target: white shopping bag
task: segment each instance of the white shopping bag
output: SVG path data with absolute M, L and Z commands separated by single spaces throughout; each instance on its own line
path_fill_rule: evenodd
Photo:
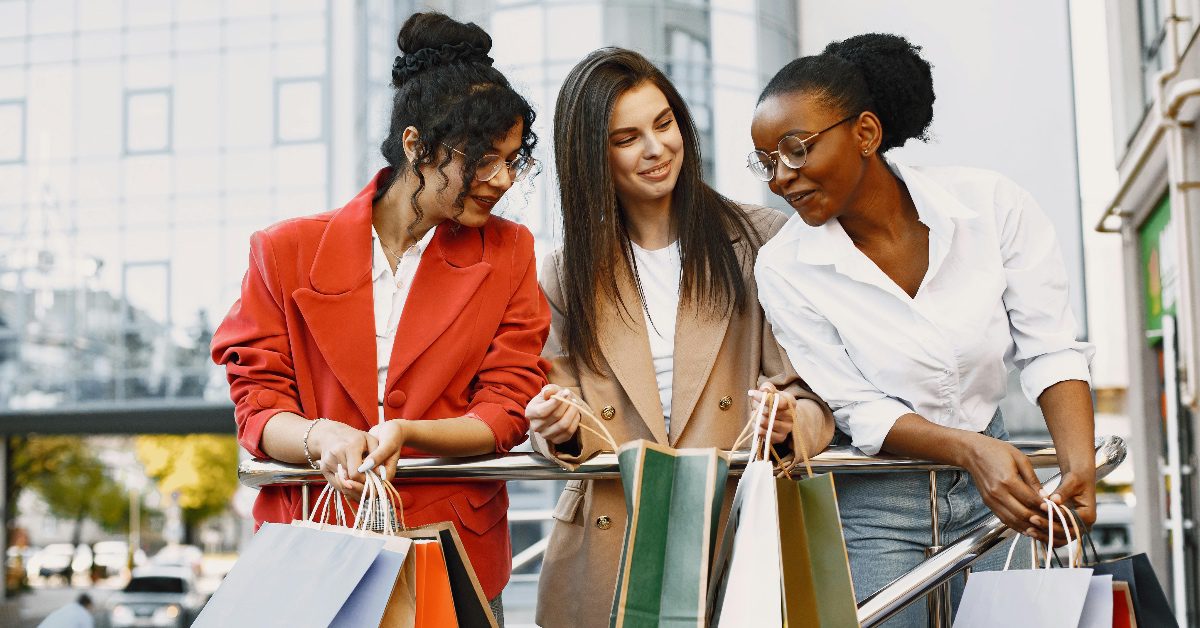
M 720 553 L 729 552 L 728 563 L 718 559 L 718 565 L 724 565 L 726 572 L 714 574 L 716 581 L 724 580 L 724 588 L 713 617 L 713 626 L 778 626 L 782 624 L 782 593 L 780 587 L 781 577 L 779 561 L 769 559 L 780 555 L 780 551 L 773 467 L 769 461 L 759 460 L 748 463 L 736 490 L 728 525 L 733 532 L 727 531 Z
M 1032 561 L 1033 570 L 1008 570 L 1013 551 L 1021 537 L 1017 537 L 1010 548 L 1004 571 L 973 573 L 968 580 L 953 625 L 962 628 L 1010 628 L 1017 625 L 1023 628 L 1083 628 L 1081 621 L 1092 585 L 1093 569 L 1072 567 L 1051 569 L 1051 552 L 1047 550 L 1044 568 L 1038 569 L 1036 560 Z M 1066 529 L 1066 520 L 1053 502 L 1046 500 Z M 1108 590 L 1110 608 L 1108 628 L 1111 628 L 1111 581 Z M 1053 547 L 1053 526 L 1050 526 L 1050 546 Z M 1071 538 L 1068 528 L 1067 533 L 1069 543 Z
M 765 448 L 769 446 L 769 437 L 760 438 L 756 431 L 751 448 L 752 455 L 738 483 L 715 566 L 710 594 L 710 615 L 713 626 L 782 626 L 782 572 L 777 558 L 781 553 L 773 465 L 766 457 Z M 778 401 L 776 397 L 766 434 L 770 434 Z M 762 414 L 764 399 L 755 415 Z
M 1091 579 L 1089 588 L 1081 618 L 1077 628 L 1113 628 L 1114 614 L 1113 580 L 1111 575 L 1094 575 Z

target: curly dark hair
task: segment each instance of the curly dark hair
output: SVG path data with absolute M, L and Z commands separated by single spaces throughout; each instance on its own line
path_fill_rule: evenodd
M 407 166 L 420 182 L 411 197 L 418 223 L 423 214 L 417 198 L 427 185 L 420 167 L 434 163 L 442 155 L 437 167 L 445 188 L 450 183 L 444 169 L 453 159 L 453 151 L 445 150 L 443 145 L 458 147 L 466 155 L 462 172 L 463 181 L 468 183 L 458 193 L 454 206 L 462 212 L 476 165 L 494 142 L 504 137 L 518 119 L 523 123 L 520 155 L 530 158 L 538 139 L 532 129 L 535 113 L 527 100 L 515 91 L 503 74 L 493 67 L 488 53 L 492 45 L 491 37 L 475 23 L 462 23 L 436 11 L 411 14 L 401 29 L 396 40 L 400 51 L 392 70 L 392 83 L 395 90 L 389 133 L 381 146 L 382 155 L 392 168 L 391 176 L 377 190 L 376 201 L 384 195 Z M 410 163 L 403 149 L 403 132 L 409 126 L 418 129 L 420 141 L 415 157 Z
M 933 117 L 934 94 L 931 65 L 919 55 L 921 49 L 900 35 L 869 33 L 830 43 L 821 54 L 796 59 L 786 65 L 769 81 L 759 98 L 759 103 L 771 96 L 783 93 L 808 92 L 817 95 L 830 105 L 850 114 L 870 110 L 879 117 L 884 131 L 879 152 L 902 146 L 910 139 L 928 140 L 927 132 Z

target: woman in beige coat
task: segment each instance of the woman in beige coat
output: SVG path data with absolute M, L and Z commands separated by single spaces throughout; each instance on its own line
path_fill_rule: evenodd
M 833 419 L 824 403 L 805 387 L 771 334 L 760 309 L 752 271 L 757 249 L 784 225 L 786 216 L 772 209 L 738 206 L 703 183 L 696 128 L 680 95 L 662 73 L 638 53 L 609 47 L 592 53 L 570 72 L 558 97 L 555 119 L 555 156 L 562 198 L 564 246 L 543 263 L 541 283 L 552 309 L 551 336 L 542 355 L 552 362 L 549 384 L 527 407 L 535 449 L 565 466 L 573 466 L 610 446 L 580 427 L 581 412 L 556 397 L 564 395 L 592 409 L 619 444 L 640 438 L 672 447 L 732 447 L 751 416 L 751 403 L 778 389 L 781 401 L 772 441 L 781 454 L 789 457 L 799 440 L 813 454 L 827 446 L 833 434 Z M 555 524 L 542 567 L 536 622 L 546 628 L 608 626 L 626 517 L 625 501 L 620 481 L 569 481 L 553 513 Z M 734 484 L 727 489 L 722 527 Z

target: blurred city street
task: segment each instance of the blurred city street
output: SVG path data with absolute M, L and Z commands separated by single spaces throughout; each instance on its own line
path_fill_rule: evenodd
M 213 356 L 214 336 L 260 269 L 250 243 L 275 224 L 340 208 L 383 168 L 395 105 L 398 30 L 414 12 L 430 8 L 481 26 L 491 38 L 488 60 L 535 111 L 536 169 L 517 182 L 515 157 L 482 155 L 511 178 L 492 212 L 529 230 L 540 274 L 567 237 L 554 110 L 569 71 L 593 50 L 614 45 L 640 52 L 672 82 L 694 119 L 698 177 L 738 204 L 798 213 L 774 188 L 776 163 L 749 133 L 763 87 L 789 62 L 861 33 L 896 33 L 909 39 L 931 65 L 936 93 L 928 134 L 886 153 L 893 162 L 933 170 L 947 165 L 992 172 L 1024 189 L 1044 212 L 1064 271 L 1058 320 L 1077 320 L 1074 342 L 1096 348 L 1088 367 L 1096 436 L 1117 436 L 1127 448 L 1126 461 L 1097 485 L 1096 545 L 1104 559 L 1145 553 L 1182 627 L 1200 626 L 1200 164 L 1200 0 L 925 0 L 921 2 L 732 0 L 0 0 L 0 537 L 5 577 L 0 580 L 0 628 L 33 628 L 50 613 L 87 592 L 98 625 L 188 625 L 255 536 L 256 498 L 280 496 L 238 477 L 238 467 L 265 453 L 247 444 L 246 413 L 285 413 L 276 390 L 241 395 L 237 424 L 227 366 L 241 360 L 240 350 Z M 479 537 L 498 531 L 502 506 L 477 522 L 462 513 L 507 500 L 513 576 L 502 593 L 508 628 L 534 627 L 541 565 L 554 527 L 571 522 L 596 535 L 614 523 L 607 512 L 579 516 L 584 488 L 527 474 L 484 497 L 447 497 L 446 513 Z M 1004 424 L 1014 441 L 1050 441 L 1046 417 L 1021 380 L 1022 356 L 1014 343 L 988 382 L 996 388 Z M 278 369 L 297 400 L 318 394 L 296 382 L 303 357 L 290 328 L 241 339 L 250 345 L 282 339 Z M 413 389 L 378 394 L 378 419 L 410 419 L 398 409 L 422 395 Z M 293 439 L 292 471 L 310 480 L 309 431 Z M 620 390 L 594 407 L 607 423 L 626 400 Z M 723 418 L 735 399 L 716 396 L 706 409 Z M 829 344 L 840 358 L 853 352 L 831 326 Z M 266 291 L 281 302 L 295 295 L 282 282 Z M 351 293 L 310 291 L 321 304 Z M 374 426 L 376 399 L 358 409 Z M 947 401 L 947 415 L 968 413 L 958 401 Z M 385 346 L 380 391 L 388 384 Z M 445 256 L 456 278 L 467 271 Z M 997 233 L 1026 229 L 1006 222 Z

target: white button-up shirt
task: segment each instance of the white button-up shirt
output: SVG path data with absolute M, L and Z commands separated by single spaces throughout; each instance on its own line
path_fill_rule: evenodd
M 372 226 L 372 245 L 373 249 L 372 264 L 373 302 L 376 336 L 378 391 L 378 399 L 381 406 L 379 422 L 383 422 L 382 405 L 384 401 L 387 373 L 399 322 L 422 256 L 437 229 L 430 229 L 422 239 L 403 253 L 394 272 L 387 258 L 376 230 Z
M 929 267 L 915 298 L 911 298 L 855 246 L 836 219 L 814 229 L 795 216 L 761 249 L 755 268 L 759 297 L 777 338 L 786 350 L 797 372 L 832 407 L 837 425 L 865 454 L 877 454 L 898 417 L 913 412 L 938 425 L 979 432 L 986 429 L 1006 391 L 1007 370 L 1013 366 L 1020 368 L 1023 392 L 1033 403 L 1047 387 L 1064 380 L 1090 381 L 1089 368 L 1094 347 L 1076 340 L 1076 323 L 1069 306 L 1066 272 L 1051 224 L 1028 192 L 997 173 L 969 168 L 916 168 L 888 163 L 904 182 L 929 233 Z

